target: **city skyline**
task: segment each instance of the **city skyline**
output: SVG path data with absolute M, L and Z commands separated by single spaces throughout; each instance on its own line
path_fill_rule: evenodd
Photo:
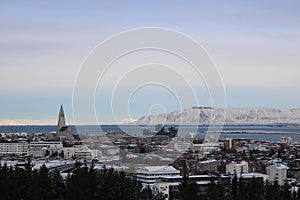
M 45 2 L 32 1 L 0 2 L 0 22 L 1 26 L 0 35 L 0 111 L 0 125 L 13 124 L 55 124 L 57 112 L 60 105 L 64 105 L 69 124 L 73 124 L 72 113 L 72 96 L 73 86 L 78 72 L 81 65 L 95 46 L 111 36 L 127 30 L 144 27 L 160 27 L 178 31 L 191 37 L 203 46 L 217 66 L 223 79 L 226 92 L 227 107 L 288 108 L 300 108 L 299 95 L 298 91 L 300 83 L 299 74 L 300 30 L 299 13 L 300 3 L 296 1 L 274 1 L 270 2 L 253 1 L 249 2 L 237 1 L 224 2 L 220 1 L 213 2 L 197 2 L 183 3 L 178 1 L 166 2 L 117 1 L 113 2 L 103 1 L 84 4 L 79 1 Z M 162 95 L 157 104 L 166 104 L 173 101 L 171 96 L 160 90 L 154 90 L 153 88 L 137 94 L 131 107 L 133 118 L 149 114 L 149 106 L 153 105 L 158 100 L 151 97 Z M 210 106 L 210 101 L 205 87 L 199 82 L 200 104 L 189 106 Z M 100 104 L 97 100 L 104 96 L 109 95 L 113 83 L 108 82 L 106 90 L 96 91 L 96 102 Z M 96 113 L 102 116 L 104 123 L 113 123 L 109 117 L 109 110 L 104 110 L 100 112 L 103 105 L 96 105 L 100 111 Z M 170 103 L 165 109 L 171 111 L 180 109 L 175 103 Z M 156 112 L 163 111 L 159 108 Z

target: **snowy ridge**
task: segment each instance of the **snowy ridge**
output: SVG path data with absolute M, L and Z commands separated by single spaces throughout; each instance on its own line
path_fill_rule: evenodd
M 154 125 L 159 123 L 164 124 L 171 124 L 194 125 L 224 124 L 227 125 L 260 125 L 283 124 L 300 124 L 300 109 L 262 109 L 242 108 L 238 109 L 234 108 L 225 108 L 227 109 L 220 108 L 198 107 L 194 107 L 189 109 L 185 109 L 181 111 L 177 111 L 155 115 L 144 116 L 140 118 L 134 122 L 135 124 L 146 125 Z

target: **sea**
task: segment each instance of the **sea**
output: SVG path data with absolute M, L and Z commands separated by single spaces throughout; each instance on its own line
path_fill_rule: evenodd
M 226 138 L 241 139 L 249 139 L 257 141 L 280 141 L 280 137 L 291 137 L 294 142 L 300 142 L 300 126 L 276 125 L 224 125 L 218 135 L 221 140 Z M 75 126 L 70 126 L 75 134 L 94 135 L 103 135 L 108 132 L 124 132 L 128 133 L 132 135 L 143 135 L 143 129 L 147 128 L 151 131 L 155 131 L 155 126 L 122 125 L 104 125 L 98 126 L 94 125 L 86 126 Z M 56 131 L 56 126 L 50 126 L 30 125 L 25 126 L 0 126 L 0 133 L 17 132 L 25 132 L 29 134 L 38 133 L 48 133 Z M 185 136 L 186 134 L 193 133 L 199 139 L 207 137 L 207 131 L 212 127 L 206 126 L 200 126 L 182 125 L 180 126 L 175 126 L 178 130 L 178 136 Z M 166 125 L 165 128 L 169 128 Z

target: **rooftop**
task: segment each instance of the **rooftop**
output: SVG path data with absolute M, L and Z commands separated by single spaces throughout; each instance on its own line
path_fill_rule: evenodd
M 152 172 L 157 172 L 172 171 L 179 171 L 177 170 L 172 166 L 146 166 L 138 170 Z

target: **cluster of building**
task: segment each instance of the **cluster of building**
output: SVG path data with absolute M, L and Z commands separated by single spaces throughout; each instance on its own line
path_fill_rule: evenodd
M 300 184 L 300 143 L 295 142 L 289 137 L 282 137 L 280 141 L 276 142 L 259 141 L 255 141 L 248 139 L 234 139 L 228 138 L 222 141 L 214 141 L 211 137 L 209 141 L 194 139 L 193 142 L 189 143 L 190 140 L 176 139 L 168 145 L 169 148 L 180 149 L 183 155 L 170 165 L 160 166 L 142 166 L 136 170 L 136 177 L 145 187 L 149 187 L 155 192 L 162 194 L 167 198 L 173 191 L 178 191 L 178 187 L 182 180 L 184 174 L 189 174 L 188 178 L 195 181 L 203 191 L 213 181 L 217 182 L 220 181 L 229 183 L 235 175 L 244 179 L 258 179 L 272 183 L 276 182 L 280 185 L 289 184 L 293 191 L 297 191 Z M 186 137 L 193 137 L 191 134 Z
M 106 133 L 106 135 L 110 140 L 113 144 L 118 146 L 122 149 L 126 149 L 126 151 L 134 152 L 138 153 L 142 152 L 144 153 L 156 151 L 164 147 L 169 144 L 176 135 L 177 135 L 178 129 L 175 128 L 175 126 L 171 126 L 167 129 L 161 124 L 157 124 L 155 127 L 155 131 L 153 132 L 146 128 L 143 131 L 143 135 L 139 136 L 133 135 L 123 132 L 110 132 Z
M 232 179 L 235 175 L 239 178 L 239 177 L 243 177 L 243 179 L 259 179 L 263 181 L 268 181 L 272 182 L 277 181 L 280 185 L 284 184 L 287 177 L 287 166 L 279 163 L 271 165 L 267 167 L 267 174 L 260 173 L 254 172 L 249 173 L 248 168 L 248 162 L 235 163 L 233 162 L 226 165 L 226 174 L 220 174 L 219 173 L 213 174 L 190 174 L 188 177 L 189 180 L 195 181 L 199 186 L 200 190 L 205 191 L 207 187 L 212 181 L 216 182 L 222 182 L 225 186 L 226 184 L 229 186 Z M 137 180 L 141 182 L 145 188 L 151 188 L 154 193 L 162 194 L 167 200 L 171 192 L 178 191 L 179 184 L 182 182 L 183 176 L 181 171 L 172 166 L 146 166 L 141 168 L 136 171 L 136 176 Z
M 79 137 L 78 135 L 75 135 L 70 127 L 66 125 L 64 111 L 62 105 L 59 112 L 57 128 L 56 132 L 50 133 L 37 133 L 31 134 L 15 132 L 7 133 L 1 133 L 0 144 L 0 156 L 11 159 L 20 158 L 29 156 L 35 158 L 48 158 L 75 159 L 73 158 L 82 159 L 90 159 L 97 158 L 101 152 L 97 150 L 92 150 L 87 147 Z
M 145 128 L 142 136 L 138 137 L 129 135 L 125 133 L 107 133 L 106 136 L 89 135 L 86 137 L 73 134 L 72 129 L 66 125 L 64 112 L 62 106 L 59 112 L 57 128 L 56 132 L 31 134 L 14 132 L 15 133 L 1 133 L 0 144 L 0 155 L 3 158 L 20 158 L 30 156 L 37 159 L 43 159 L 70 160 L 79 159 L 101 163 L 105 164 L 109 163 L 115 168 L 123 169 L 131 165 L 126 166 L 126 162 L 128 161 L 135 165 L 134 174 L 138 182 L 141 182 L 144 188 L 149 187 L 155 192 L 163 194 L 167 199 L 170 192 L 178 190 L 178 186 L 183 178 L 183 175 L 188 174 L 188 178 L 194 180 L 199 186 L 204 188 L 212 181 L 230 182 L 234 176 L 249 178 L 256 178 L 265 181 L 276 182 L 280 185 L 287 183 L 296 189 L 300 184 L 300 143 L 295 142 L 289 137 L 282 137 L 279 142 L 256 141 L 248 139 L 237 139 L 227 138 L 224 140 L 215 140 L 213 136 L 206 139 L 197 139 L 194 134 L 188 134 L 184 137 L 174 137 L 178 131 L 172 126 L 166 130 L 160 125 L 156 126 L 154 134 Z M 175 154 L 176 160 L 171 160 L 174 158 L 167 158 L 169 154 L 174 156 L 175 151 L 180 154 Z M 161 154 L 141 154 L 147 152 L 157 151 Z M 150 157 L 151 163 L 142 163 L 143 159 L 149 160 Z M 154 159 L 157 159 L 160 165 L 155 165 Z M 70 168 L 69 164 L 66 168 Z

